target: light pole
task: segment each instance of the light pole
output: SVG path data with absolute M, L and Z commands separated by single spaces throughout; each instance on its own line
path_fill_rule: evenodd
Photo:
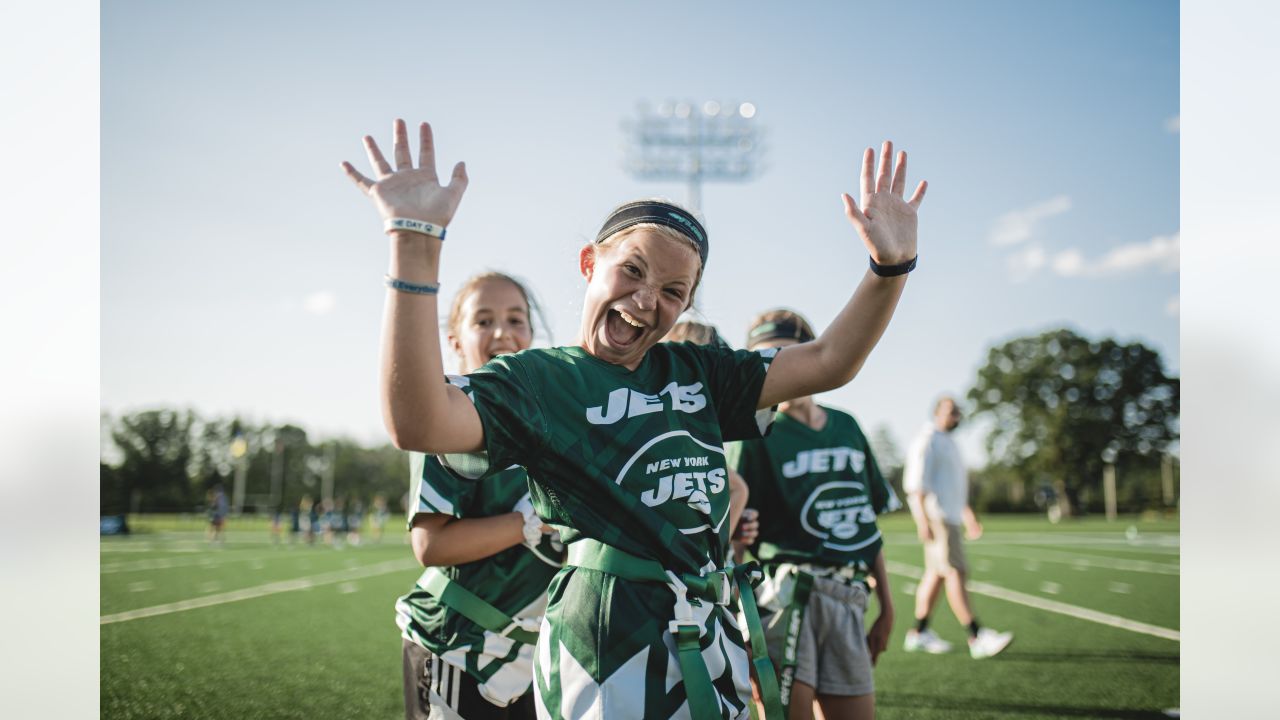
M 230 451 L 235 463 L 235 471 L 232 501 L 233 514 L 238 517 L 243 511 L 247 470 L 247 456 L 248 445 L 243 435 L 237 432 L 234 437 L 230 446 Z
M 623 126 L 628 141 L 625 167 L 633 176 L 644 179 L 683 180 L 688 184 L 687 204 L 691 210 L 701 210 L 701 185 L 704 180 L 743 181 L 753 178 L 759 170 L 761 152 L 760 129 L 755 119 L 756 107 L 749 102 L 723 104 L 710 99 L 698 106 L 688 102 L 663 101 L 654 111 L 645 103 L 640 104 L 637 117 L 625 120 Z

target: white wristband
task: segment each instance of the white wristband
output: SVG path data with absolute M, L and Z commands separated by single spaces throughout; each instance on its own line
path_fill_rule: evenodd
M 384 224 L 384 232 L 403 231 L 412 232 L 426 235 L 444 240 L 446 232 L 445 227 L 416 219 L 394 217 L 387 219 Z

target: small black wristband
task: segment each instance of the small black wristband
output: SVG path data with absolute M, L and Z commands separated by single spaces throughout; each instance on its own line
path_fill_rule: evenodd
M 894 265 L 880 265 L 875 262 L 874 258 L 870 258 L 870 267 L 873 273 L 881 277 L 893 277 L 907 274 L 916 268 L 918 260 L 918 255 L 906 262 Z

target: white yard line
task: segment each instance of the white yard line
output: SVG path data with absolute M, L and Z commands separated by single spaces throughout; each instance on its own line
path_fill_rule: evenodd
M 302 590 L 324 585 L 351 581 L 419 567 L 416 561 L 409 559 L 398 559 L 367 566 L 337 571 L 289 580 L 276 582 L 214 595 L 100 616 L 101 625 L 169 614 L 182 611 L 219 605 L 291 591 Z
M 1038 609 L 1056 613 L 1083 620 L 1173 641 L 1180 642 L 1180 631 L 1148 624 L 1109 614 L 1015 591 L 985 582 L 970 580 L 968 584 L 969 591 Z M 917 580 L 923 576 L 923 569 L 894 561 L 887 561 L 886 565 L 889 572 Z
M 1069 546 L 1088 547 L 1116 552 L 1126 552 L 1153 555 L 1176 556 L 1180 554 L 1180 540 L 1177 534 L 1147 535 L 1132 542 L 1122 537 L 1056 533 L 1047 531 L 1043 533 L 991 533 L 984 535 L 980 542 L 985 545 L 1010 546 L 1032 546 L 1037 547 L 1052 546 L 1065 547 Z M 885 542 L 894 545 L 904 545 L 919 544 L 915 534 L 894 533 L 885 536 Z
M 1075 552 L 1066 552 L 1040 548 L 1034 549 L 1034 558 L 1027 555 L 998 549 L 980 540 L 965 545 L 965 551 L 974 555 L 994 556 L 1026 561 L 1059 563 L 1108 569 L 1178 576 L 1180 572 L 1180 566 L 1173 564 L 1101 556 Z

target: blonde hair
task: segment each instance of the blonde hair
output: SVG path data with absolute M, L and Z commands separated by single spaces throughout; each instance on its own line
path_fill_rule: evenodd
M 664 342 L 692 342 L 702 345 L 708 345 L 716 343 L 720 339 L 717 329 L 712 325 L 691 320 L 677 322 L 663 339 Z
M 701 258 L 701 249 L 693 239 L 681 232 L 671 227 L 654 223 L 640 223 L 625 228 L 612 234 L 597 242 L 593 243 L 594 247 L 604 250 L 610 249 L 637 232 L 645 230 L 681 244 L 693 251 L 694 255 L 698 260 L 698 264 L 693 285 L 690 291 L 687 307 L 692 307 L 695 295 L 703 274 L 704 268 Z M 680 204 L 663 197 L 650 197 L 629 201 L 616 206 L 606 215 L 607 219 L 620 209 L 637 201 L 658 202 L 670 205 L 694 218 L 705 228 L 706 224 L 700 213 L 692 211 Z
M 748 330 L 747 345 L 748 349 L 752 349 L 751 331 L 760 326 L 767 323 L 793 322 L 812 337 L 817 336 L 807 319 L 797 312 L 784 308 L 777 308 L 760 313 L 750 324 Z
M 525 302 L 527 312 L 530 318 L 530 327 L 536 329 L 534 322 L 535 318 L 541 321 L 548 335 L 550 334 L 545 315 L 537 301 L 524 283 L 505 273 L 494 271 L 487 271 L 472 276 L 465 281 L 454 296 L 446 324 L 446 330 L 449 335 L 457 337 L 461 319 L 462 307 L 468 297 L 483 283 L 493 281 L 505 281 L 515 287 L 520 293 Z

